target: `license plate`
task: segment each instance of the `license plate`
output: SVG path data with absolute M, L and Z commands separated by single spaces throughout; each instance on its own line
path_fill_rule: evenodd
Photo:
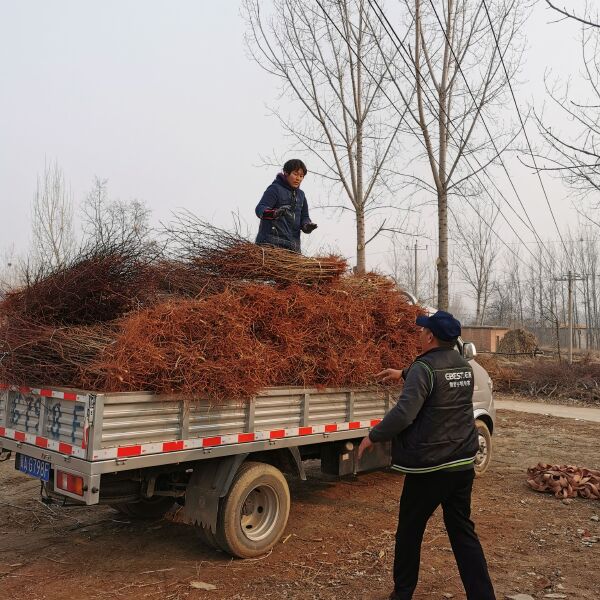
M 48 482 L 50 478 L 51 463 L 24 455 L 17 453 L 15 457 L 15 468 L 20 471 L 26 474 L 46 482 Z

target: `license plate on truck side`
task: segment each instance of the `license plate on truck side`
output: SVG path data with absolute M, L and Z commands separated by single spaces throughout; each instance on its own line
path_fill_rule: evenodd
M 15 460 L 15 468 L 24 473 L 45 482 L 48 482 L 50 478 L 51 464 L 49 462 L 34 458 L 18 453 L 16 453 Z

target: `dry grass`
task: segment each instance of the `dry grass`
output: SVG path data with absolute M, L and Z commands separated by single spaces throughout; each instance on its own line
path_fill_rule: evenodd
M 494 390 L 504 392 L 521 394 L 537 397 L 552 398 L 558 400 L 569 399 L 580 400 L 587 403 L 600 404 L 600 362 L 594 361 L 586 357 L 581 360 L 570 365 L 565 361 L 540 357 L 532 359 L 515 360 L 511 361 L 496 357 L 479 355 L 476 360 L 488 371 L 494 383 Z

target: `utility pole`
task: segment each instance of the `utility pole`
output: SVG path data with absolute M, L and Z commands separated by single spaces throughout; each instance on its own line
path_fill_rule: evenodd
M 560 277 L 555 279 L 555 281 L 568 281 L 568 330 L 569 340 L 568 363 L 572 365 L 573 359 L 573 285 L 573 281 L 584 280 L 588 278 L 568 270 L 567 276 L 563 275 Z
M 427 250 L 428 246 L 420 248 L 419 249 L 417 240 L 415 240 L 414 247 L 414 293 L 415 297 L 418 297 L 418 251 L 422 251 Z

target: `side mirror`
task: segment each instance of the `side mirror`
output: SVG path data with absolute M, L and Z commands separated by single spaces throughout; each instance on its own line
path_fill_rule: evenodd
M 475 345 L 473 342 L 464 342 L 462 348 L 462 354 L 463 358 L 467 360 L 471 360 L 475 357 L 477 353 Z

